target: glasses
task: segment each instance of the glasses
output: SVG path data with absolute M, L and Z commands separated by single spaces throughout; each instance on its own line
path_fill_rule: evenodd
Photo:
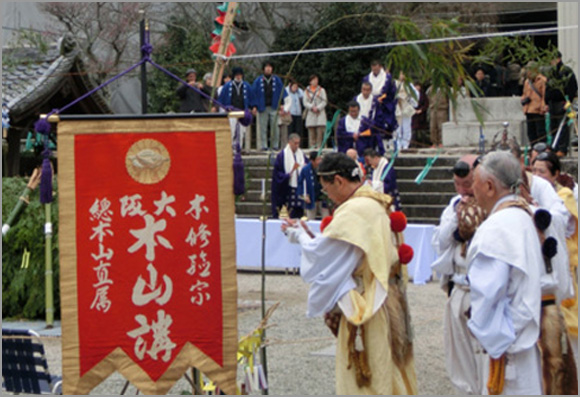
M 468 163 L 465 162 L 460 160 L 454 166 L 452 170 L 454 174 L 458 177 L 462 178 L 466 177 L 469 173 L 471 169 Z

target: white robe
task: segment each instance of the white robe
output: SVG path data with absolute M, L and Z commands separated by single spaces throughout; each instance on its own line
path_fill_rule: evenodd
M 447 284 L 449 280 L 453 280 L 455 285 L 445 307 L 444 322 L 444 334 L 443 338 L 445 355 L 445 361 L 448 377 L 456 389 L 459 395 L 478 395 L 485 394 L 489 360 L 488 356 L 467 327 L 468 318 L 465 314 L 470 306 L 469 283 L 466 277 L 467 269 L 467 260 L 461 256 L 461 245 L 454 239 L 453 234 L 458 226 L 456 207 L 462 197 L 456 194 L 452 199 L 442 214 L 439 225 L 435 229 L 432 240 L 432 244 L 438 256 L 437 260 L 430 266 L 441 275 L 441 288 L 447 293 Z
M 387 80 L 387 74 L 386 72 L 382 67 L 380 71 L 376 76 L 371 72 L 368 76 L 369 83 L 371 83 L 372 87 L 372 94 L 373 96 L 377 96 L 381 94 L 383 86 L 384 86 Z
M 319 234 L 312 238 L 301 227 L 289 228 L 287 235 L 290 242 L 301 244 L 302 254 L 300 270 L 300 274 L 303 280 L 310 285 L 309 289 L 306 315 L 311 318 L 324 315 L 338 305 L 347 317 L 351 316 L 354 312 L 351 300 L 347 293 L 351 290 L 358 288 L 352 274 L 360 264 L 364 255 L 363 251 L 356 246 L 335 239 L 324 237 Z M 387 293 L 377 279 L 377 291 L 373 307 L 373 313 L 376 313 L 386 298 Z
M 305 159 L 303 151 L 299 148 L 293 153 L 288 143 L 284 150 L 284 169 L 287 174 L 290 174 L 289 186 L 293 188 L 297 188 L 298 177 L 301 171 L 305 164 Z M 298 163 L 300 167 L 292 172 L 295 163 Z
M 540 277 L 541 269 L 544 265 L 538 236 L 531 217 L 519 208 L 508 208 L 497 212 L 493 212 L 504 201 L 518 198 L 513 195 L 508 195 L 496 203 L 491 215 L 478 228 L 472 240 L 468 253 L 469 269 L 468 273 L 471 289 L 471 317 L 467 324 L 470 330 L 492 358 L 498 358 L 507 353 L 508 364 L 506 368 L 504 395 L 542 395 L 540 358 L 536 347 L 540 331 L 540 320 L 541 298 Z
M 364 97 L 361 92 L 356 98 L 357 103 L 359 104 L 360 108 L 359 116 L 362 117 L 369 117 L 370 112 L 372 107 L 373 99 L 373 95 L 371 94 L 366 100 Z
M 384 193 L 384 182 L 381 177 L 389 162 L 386 158 L 382 157 L 381 158 L 377 167 L 373 172 L 372 175 L 371 185 L 374 190 L 381 193 Z
M 565 229 L 567 237 L 573 235 L 575 228 L 575 221 L 574 219 L 566 208 L 562 199 L 558 195 L 553 186 L 549 182 L 542 178 L 534 175 L 531 182 L 531 191 L 530 193 L 532 197 L 537 203 L 539 207 L 549 210 L 553 217 L 557 217 L 561 218 L 561 222 Z
M 355 119 L 356 118 L 352 118 L 350 115 L 347 115 L 345 119 L 345 129 L 347 133 L 354 134 L 359 132 L 359 131 L 361 120 L 360 116 Z

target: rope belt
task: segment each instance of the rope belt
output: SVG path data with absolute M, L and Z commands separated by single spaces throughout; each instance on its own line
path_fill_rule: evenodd
M 502 394 L 505 382 L 505 372 L 506 358 L 504 353 L 500 358 L 496 359 L 490 358 L 490 364 L 488 381 L 487 386 L 489 395 L 500 395 Z
M 549 295 L 543 295 L 542 298 L 541 306 L 543 307 L 556 304 L 556 299 L 555 295 L 551 294 L 547 294 Z

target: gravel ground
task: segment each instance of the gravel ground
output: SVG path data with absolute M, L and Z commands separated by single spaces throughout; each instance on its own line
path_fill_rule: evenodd
M 266 279 L 266 293 L 267 307 L 277 302 L 281 303 L 270 319 L 271 328 L 267 330 L 268 345 L 267 356 L 269 391 L 270 395 L 285 396 L 325 396 L 334 395 L 334 358 L 332 354 L 335 339 L 320 319 L 309 319 L 305 317 L 307 286 L 298 275 L 275 273 L 268 273 Z M 408 294 L 415 334 L 414 346 L 419 395 L 448 396 L 456 394 L 446 375 L 442 342 L 442 321 L 444 305 L 446 298 L 436 281 L 420 286 L 409 284 Z M 239 318 L 239 335 L 243 336 L 254 330 L 261 320 L 261 277 L 259 273 L 239 272 L 238 276 Z M 43 338 L 51 373 L 61 375 L 61 351 L 59 338 Z M 119 395 L 125 383 L 125 379 L 116 372 L 94 389 L 90 395 Z M 168 393 L 174 396 L 191 391 L 191 386 L 182 378 Z M 132 385 L 127 392 L 130 396 L 137 393 Z M 259 395 L 258 391 L 251 395 Z

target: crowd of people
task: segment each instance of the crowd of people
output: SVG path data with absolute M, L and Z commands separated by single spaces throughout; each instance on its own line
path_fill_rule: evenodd
M 445 363 L 449 378 L 460 395 L 577 395 L 578 326 L 577 293 L 578 237 L 577 183 L 562 171 L 559 157 L 546 146 L 536 145 L 532 153 L 530 166 L 526 166 L 521 148 L 513 140 L 510 149 L 493 151 L 483 156 L 467 154 L 461 157 L 452 169 L 457 194 L 445 209 L 435 230 L 432 243 L 438 257 L 432 265 L 448 298 L 443 319 Z M 410 316 L 406 300 L 402 267 L 409 259 L 404 260 L 394 198 L 375 189 L 373 181 L 365 178 L 357 157 L 335 152 L 319 157 L 313 151 L 306 179 L 319 178 L 320 192 L 325 193 L 332 215 L 322 221 L 320 234 L 312 232 L 297 214 L 290 214 L 281 227 L 291 243 L 300 244 L 302 252 L 300 274 L 309 287 L 307 317 L 324 316 L 325 322 L 337 337 L 336 372 L 336 394 L 412 395 L 417 393 L 417 376 L 414 371 Z M 375 170 L 381 167 L 380 160 L 374 163 L 375 154 L 369 151 L 367 161 Z M 307 190 L 312 201 L 316 200 L 318 192 Z
M 234 70 L 233 79 L 219 90 L 220 103 L 249 110 L 256 116 L 259 148 L 278 150 L 272 174 L 272 217 L 283 218 L 282 231 L 291 243 L 300 245 L 302 252 L 300 274 L 309 287 L 307 317 L 322 317 L 337 339 L 336 360 L 336 394 L 417 395 L 417 376 L 414 367 L 411 317 L 407 301 L 405 264 L 410 261 L 402 237 L 401 219 L 405 220 L 396 181 L 396 171 L 385 155 L 387 148 L 406 150 L 415 132 L 429 133 L 432 146 L 441 146 L 441 126 L 449 117 L 449 100 L 441 90 L 405 83 L 406 75 L 400 72 L 396 79 L 378 62 L 372 62 L 370 72 L 362 78 L 360 91 L 348 104 L 348 113 L 339 120 L 336 132 L 336 150 L 323 152 L 328 96 L 315 73 L 304 89 L 294 80 L 285 88 L 269 62 L 253 83 L 245 82 L 240 68 Z M 465 154 L 452 169 L 456 193 L 442 214 L 431 241 L 438 258 L 432 265 L 447 298 L 444 322 L 445 363 L 449 378 L 460 395 L 577 395 L 578 325 L 577 299 L 578 231 L 577 182 L 561 170 L 560 157 L 568 148 L 544 142 L 545 121 L 538 119 L 548 111 L 558 126 L 567 100 L 577 97 L 577 82 L 558 57 L 552 70 L 570 86 L 558 91 L 533 63 L 526 65 L 521 92 L 511 92 L 521 97 L 533 146 L 528 164 L 516 139 L 510 140 L 509 150 L 501 147 L 483 156 Z M 388 129 L 378 132 L 369 125 L 379 101 L 390 114 L 383 119 Z M 485 95 L 497 95 L 498 86 L 486 85 L 484 70 L 475 71 L 475 81 Z M 321 233 L 311 231 L 303 219 L 322 218 Z
M 365 149 L 371 147 L 383 154 L 386 148 L 397 148 L 405 150 L 418 141 L 429 142 L 429 120 L 438 109 L 431 106 L 426 91 L 419 82 L 409 82 L 402 71 L 395 77 L 376 60 L 371 63 L 369 73 L 361 78 L 360 92 L 355 94 L 348 104 L 348 114 L 339 120 L 336 133 L 325 140 L 324 135 L 327 129 L 329 100 L 326 90 L 320 83 L 320 76 L 312 73 L 306 86 L 302 86 L 292 78 L 285 88 L 281 77 L 275 74 L 272 62 L 263 63 L 262 73 L 251 82 L 245 80 L 242 68 L 234 67 L 231 74 L 225 75 L 219 87 L 213 91 L 211 86 L 211 74 L 206 74 L 202 82 L 197 81 L 197 73 L 193 68 L 186 72 L 186 84 L 180 84 L 176 91 L 180 101 L 179 113 L 225 112 L 224 108 L 215 107 L 209 101 L 213 92 L 215 101 L 225 107 L 241 110 L 250 110 L 255 117 L 255 148 L 263 151 L 284 149 L 289 135 L 295 133 L 302 138 L 301 147 L 313 149 L 333 147 L 339 151 L 345 152 L 350 148 L 356 148 L 361 159 Z M 373 104 L 381 95 L 381 91 L 386 83 L 392 85 L 393 116 L 396 120 L 391 131 L 386 130 L 377 135 L 359 134 L 360 121 L 366 118 L 372 118 Z M 237 138 L 243 151 L 249 150 L 253 145 L 252 137 L 247 133 L 248 129 L 244 128 Z M 449 120 L 447 115 L 434 125 L 440 129 L 443 122 Z M 441 138 L 432 142 L 434 146 L 441 145 Z M 351 107 L 358 107 L 358 112 L 351 111 Z M 232 139 L 235 130 L 232 120 Z M 436 99 L 435 104 L 445 101 Z M 448 114 L 448 99 L 445 105 Z M 195 89 L 188 90 L 187 84 Z
M 329 140 L 323 142 L 327 127 L 329 98 L 325 89 L 320 83 L 320 76 L 312 73 L 305 88 L 291 78 L 285 88 L 281 77 L 275 74 L 273 64 L 267 61 L 263 64 L 262 73 L 251 82 L 245 81 L 242 68 L 235 67 L 213 94 L 219 104 L 241 110 L 250 110 L 256 118 L 255 127 L 256 149 L 279 151 L 286 146 L 289 134 L 295 133 L 301 136 L 303 148 L 317 149 L 321 147 L 332 147 L 341 152 L 355 147 L 361 158 L 365 148 L 372 147 L 383 154 L 386 148 L 394 148 L 405 151 L 413 145 L 442 147 L 442 123 L 449 122 L 449 95 L 439 88 L 425 87 L 418 81 L 409 81 L 403 70 L 394 76 L 376 59 L 370 66 L 370 72 L 362 78 L 360 90 L 347 105 L 346 115 L 341 118 Z M 555 143 L 559 157 L 567 154 L 570 142 L 569 127 L 560 125 L 567 111 L 566 105 L 577 97 L 578 86 L 576 77 L 571 69 L 562 63 L 561 54 L 557 53 L 551 68 L 540 67 L 536 62 L 530 62 L 522 67 L 514 62 L 506 65 L 497 64 L 493 67 L 473 66 L 473 78 L 480 97 L 521 96 L 522 109 L 526 119 L 526 129 L 530 145 L 547 141 L 546 114 L 550 115 L 548 129 L 553 136 L 560 132 Z M 197 112 L 226 111 L 211 104 L 209 99 L 212 92 L 211 73 L 204 74 L 203 82 L 197 82 L 197 72 L 193 69 L 186 71 L 186 82 L 197 90 L 188 90 L 184 83 L 178 87 L 177 94 L 181 102 L 179 112 Z M 395 91 L 392 99 L 396 123 L 392 131 L 384 131 L 377 137 L 366 136 L 359 131 L 361 120 L 372 117 L 373 103 L 382 95 L 381 91 L 390 80 Z M 252 145 L 252 138 L 245 126 L 237 136 L 242 151 L 248 151 Z M 460 81 L 460 94 L 465 98 L 474 94 Z M 235 133 L 235 124 L 232 119 L 232 139 Z
M 438 257 L 431 267 L 440 277 L 440 284 L 447 297 L 444 320 L 445 365 L 450 380 L 460 395 L 577 395 L 578 325 L 577 299 L 578 231 L 577 182 L 562 170 L 557 148 L 538 140 L 532 148 L 528 162 L 513 136 L 507 148 L 499 147 L 484 156 L 465 154 L 453 167 L 453 179 L 457 193 L 443 212 L 431 242 Z M 404 264 L 408 262 L 401 239 L 399 193 L 387 177 L 392 170 L 375 135 L 365 136 L 371 144 L 360 149 L 360 102 L 348 103 L 348 114 L 338 122 L 338 151 L 320 156 L 320 151 L 312 151 L 308 157 L 301 153 L 299 135 L 291 134 L 289 146 L 276 159 L 272 190 L 286 187 L 289 200 L 283 201 L 279 195 L 272 203 L 273 215 L 283 217 L 282 230 L 290 242 L 300 245 L 302 253 L 300 274 L 309 286 L 307 317 L 322 316 L 337 340 L 336 365 L 336 394 L 412 395 L 417 393 L 417 376 L 414 369 L 411 318 L 406 300 Z M 317 215 L 323 217 L 320 234 L 312 232 L 303 220 L 301 200 L 309 206 L 308 220 Z M 372 94 L 373 84 L 386 84 L 391 75 L 380 71 L 370 74 L 361 88 Z M 285 205 L 290 213 L 282 216 L 277 212 Z M 399 117 L 409 116 L 402 107 Z M 408 102 L 416 110 L 420 102 Z

